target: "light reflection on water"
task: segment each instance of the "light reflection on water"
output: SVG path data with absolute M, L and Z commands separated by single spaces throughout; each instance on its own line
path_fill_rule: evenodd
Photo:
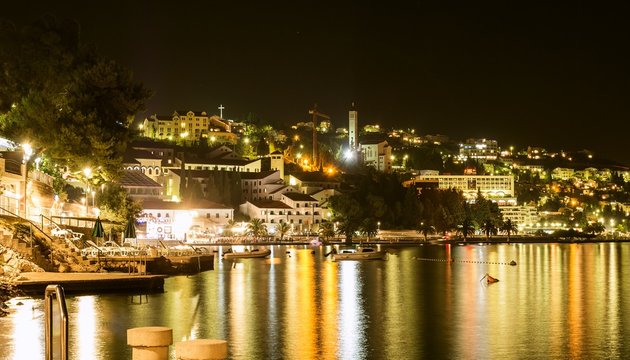
M 161 325 L 173 327 L 174 341 L 199 338 L 228 339 L 230 357 L 236 359 L 478 359 L 493 358 L 512 359 L 565 358 L 620 359 L 630 352 L 630 342 L 624 334 L 630 330 L 630 244 L 596 244 L 524 244 L 453 246 L 429 246 L 389 248 L 391 253 L 386 261 L 360 262 L 333 262 L 322 256 L 330 249 L 320 249 L 275 247 L 271 259 L 251 259 L 217 262 L 214 270 L 190 277 L 182 276 L 166 279 L 165 294 L 76 296 L 66 300 L 70 315 L 71 357 L 77 359 L 131 359 L 131 351 L 126 345 L 126 330 L 131 327 Z M 43 300 L 15 299 L 11 303 L 12 315 L 0 319 L 0 359 L 43 359 Z M 486 272 L 500 279 L 499 283 L 488 285 L 479 281 Z M 417 258 L 448 258 L 449 253 L 456 263 L 421 261 Z M 519 263 L 516 267 L 500 265 L 513 259 Z

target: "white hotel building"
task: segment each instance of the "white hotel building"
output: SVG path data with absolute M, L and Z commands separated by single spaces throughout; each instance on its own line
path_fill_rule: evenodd
M 418 175 L 412 180 L 413 184 L 418 184 L 437 183 L 437 188 L 442 189 L 455 189 L 461 191 L 466 199 L 474 199 L 479 191 L 487 198 L 510 198 L 515 196 L 514 183 L 514 176 L 510 175 L 505 176 L 487 175 L 435 175 Z

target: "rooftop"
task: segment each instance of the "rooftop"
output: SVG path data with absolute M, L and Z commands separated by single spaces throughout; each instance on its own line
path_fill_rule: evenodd
M 123 174 L 119 182 L 122 187 L 153 187 L 162 188 L 162 186 L 141 172 L 136 170 L 123 170 Z
M 317 200 L 311 196 L 306 194 L 294 192 L 288 192 L 283 194 L 285 196 L 294 201 L 310 201 L 317 202 Z
M 269 208 L 278 209 L 293 209 L 290 206 L 280 201 L 270 200 L 253 200 L 248 202 L 250 203 L 258 208 L 262 208 L 271 209 Z

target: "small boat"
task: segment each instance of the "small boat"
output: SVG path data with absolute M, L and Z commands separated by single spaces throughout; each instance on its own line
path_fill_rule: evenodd
M 245 249 L 242 251 L 233 251 L 230 249 L 223 254 L 223 258 L 227 259 L 242 258 L 263 258 L 271 254 L 271 249 L 261 249 L 255 248 L 253 249 Z
M 384 260 L 386 253 L 382 251 L 378 251 L 377 249 L 370 247 L 359 247 L 356 249 L 349 249 L 343 250 L 339 253 L 333 253 L 333 261 L 344 260 Z
M 487 284 L 490 284 L 498 282 L 499 280 L 493 277 L 487 273 L 483 276 L 481 280 L 487 279 L 486 280 Z

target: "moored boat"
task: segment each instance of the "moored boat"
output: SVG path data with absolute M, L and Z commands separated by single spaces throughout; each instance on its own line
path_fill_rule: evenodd
M 343 250 L 338 253 L 333 253 L 333 261 L 344 260 L 383 260 L 386 254 L 384 251 L 380 251 L 374 248 L 370 247 L 359 247 L 356 249 L 349 249 Z
M 271 254 L 271 249 L 261 249 L 255 248 L 253 249 L 245 249 L 242 251 L 234 251 L 230 249 L 229 251 L 223 253 L 223 258 L 227 259 L 242 258 L 263 258 Z

